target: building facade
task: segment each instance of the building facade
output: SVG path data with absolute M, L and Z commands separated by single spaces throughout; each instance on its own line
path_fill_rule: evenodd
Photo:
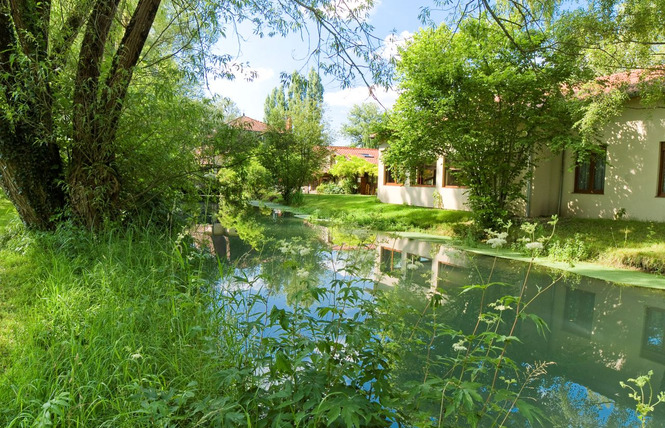
M 648 108 L 641 105 L 639 97 L 633 97 L 627 103 L 621 114 L 610 121 L 605 127 L 601 141 L 606 149 L 604 155 L 597 155 L 582 163 L 576 163 L 577 156 L 569 150 L 558 153 L 541 153 L 531 180 L 525 191 L 525 203 L 516 214 L 531 217 L 557 214 L 563 217 L 596 218 L 621 218 L 652 221 L 665 221 L 665 107 Z M 467 209 L 466 189 L 459 187 L 454 178 L 454 168 L 445 164 L 445 159 L 439 159 L 435 164 L 423 167 L 423 172 L 429 170 L 435 175 L 430 179 L 426 172 L 412 180 L 410 176 L 405 183 L 396 183 L 379 155 L 379 186 L 377 194 L 381 202 L 463 210 Z

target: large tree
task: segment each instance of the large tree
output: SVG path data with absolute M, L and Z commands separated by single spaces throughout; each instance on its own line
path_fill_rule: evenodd
M 341 131 L 344 135 L 351 139 L 353 146 L 371 148 L 378 148 L 380 141 L 379 137 L 384 130 L 386 113 L 381 111 L 379 107 L 373 103 L 356 104 L 352 107 L 347 116 L 347 122 L 342 126 Z
M 542 48 L 551 41 L 545 32 L 526 31 L 512 27 L 501 28 L 491 20 L 482 17 L 478 19 L 466 18 L 455 32 L 445 26 L 420 31 L 402 53 L 398 68 L 402 92 L 396 104 L 392 123 L 394 138 L 386 159 L 406 174 L 442 155 L 461 171 L 460 180 L 468 187 L 469 203 L 481 227 L 490 226 L 508 214 L 512 204 L 521 197 L 531 167 L 537 159 L 541 147 L 549 146 L 561 147 L 570 144 L 574 138 L 570 132 L 573 122 L 565 95 L 565 84 L 574 81 L 579 68 L 567 53 Z M 510 38 L 506 37 L 504 30 L 510 30 Z
M 306 184 L 320 168 L 327 153 L 325 148 L 328 144 L 329 138 L 326 132 L 323 117 L 323 88 L 319 74 L 313 68 L 306 78 L 295 71 L 286 82 L 274 89 L 265 102 L 265 119 L 272 130 L 263 137 L 259 152 L 259 159 L 263 165 L 274 177 L 275 183 L 286 203 L 292 202 L 293 197 L 299 193 L 302 186 Z
M 121 2 L 117 0 L 15 0 L 0 0 L 0 182 L 25 223 L 31 227 L 42 229 L 53 227 L 55 214 L 67 215 L 91 227 L 97 227 L 107 218 L 114 218 L 124 209 L 119 202 L 123 187 L 134 178 L 121 175 L 118 166 L 117 134 L 124 113 L 128 107 L 127 97 L 134 77 L 140 72 L 157 73 L 163 60 L 173 58 L 193 76 L 201 76 L 213 67 L 229 62 L 230 56 L 211 56 L 209 47 L 224 30 L 226 24 L 251 19 L 258 34 L 285 34 L 290 31 L 309 32 L 308 21 L 316 28 L 312 33 L 319 35 L 313 52 L 333 60 L 326 63 L 327 70 L 348 82 L 361 70 L 359 56 L 375 76 L 382 68 L 371 48 L 375 43 L 366 19 L 371 1 L 349 8 L 336 8 L 333 0 L 302 1 L 298 0 L 255 0 L 240 2 L 184 2 L 165 0 L 139 0 L 135 2 Z

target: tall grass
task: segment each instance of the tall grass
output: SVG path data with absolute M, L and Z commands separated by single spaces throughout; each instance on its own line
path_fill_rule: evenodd
M 209 337 L 216 327 L 208 312 L 211 296 L 204 292 L 207 263 L 185 245 L 177 245 L 168 237 L 155 230 L 133 228 L 123 232 L 116 231 L 95 235 L 72 228 L 63 228 L 54 234 L 37 236 L 28 248 L 14 251 L 14 256 L 32 267 L 28 272 L 22 272 L 19 265 L 5 275 L 18 275 L 24 284 L 21 292 L 31 296 L 15 297 L 16 302 L 24 300 L 23 307 L 13 309 L 22 313 L 21 327 L 12 339 L 16 344 L 4 360 L 5 369 L 0 381 L 0 426 L 134 426 L 155 424 L 160 416 L 168 413 L 173 421 L 186 420 L 189 416 L 178 411 L 178 404 L 195 388 L 211 388 L 210 367 L 213 362 L 205 353 Z M 162 401 L 163 409 L 151 408 L 151 398 L 159 396 L 170 398 Z M 13 243 L 26 237 L 14 237 Z

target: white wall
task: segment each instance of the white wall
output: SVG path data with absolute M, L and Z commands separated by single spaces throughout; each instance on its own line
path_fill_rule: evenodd
M 566 153 L 562 208 L 561 215 L 586 218 L 613 218 L 616 211 L 625 208 L 626 214 L 624 218 L 655 221 L 665 221 L 665 198 L 657 196 L 658 169 L 660 160 L 660 142 L 665 140 L 665 108 L 645 108 L 641 106 L 638 99 L 634 99 L 629 102 L 621 115 L 611 121 L 604 133 L 604 140 L 607 145 L 607 162 L 605 176 L 604 195 L 574 193 L 574 159 L 572 153 Z
M 403 185 L 386 185 L 384 175 L 385 170 L 381 155 L 379 157 L 379 170 L 377 195 L 380 201 L 385 203 L 400 204 L 405 204 L 426 207 L 434 207 L 434 195 L 437 191 L 441 196 L 444 209 L 455 210 L 468 210 L 466 204 L 468 199 L 465 193 L 466 189 L 442 187 L 443 177 L 443 159 L 437 160 L 437 182 L 436 186 L 410 186 L 408 182 Z M 381 152 L 385 149 L 380 149 Z

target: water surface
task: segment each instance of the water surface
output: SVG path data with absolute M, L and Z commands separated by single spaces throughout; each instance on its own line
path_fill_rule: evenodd
M 271 305 L 278 307 L 313 304 L 299 301 L 300 289 L 313 281 L 319 284 L 329 284 L 340 278 L 363 278 L 356 283 L 370 298 L 374 289 L 391 293 L 395 300 L 426 310 L 432 294 L 441 294 L 443 302 L 440 312 L 446 323 L 468 335 L 476 325 L 481 302 L 492 303 L 505 294 L 518 295 L 525 283 L 524 301 L 530 301 L 528 312 L 535 314 L 547 323 L 547 330 L 541 332 L 532 321 L 518 324 L 515 334 L 523 342 L 510 347 L 510 357 L 523 367 L 541 362 L 551 362 L 547 373 L 532 384 L 528 393 L 548 415 L 548 426 L 594 427 L 640 426 L 634 411 L 635 403 L 619 383 L 653 370 L 652 385 L 656 391 L 665 390 L 665 299 L 662 291 L 630 287 L 619 287 L 607 282 L 506 260 L 472 254 L 431 242 L 363 232 L 350 233 L 308 224 L 299 219 L 274 217 L 264 223 L 271 244 L 257 252 L 232 233 L 214 237 L 215 249 L 221 258 L 236 263 L 237 273 L 247 277 L 253 285 L 248 291 L 267 294 Z M 406 380 L 417 380 L 423 376 L 423 355 L 413 355 L 400 374 Z M 432 352 L 441 357 L 452 355 L 454 340 L 443 337 L 432 342 Z M 657 410 L 650 422 L 655 426 L 665 426 L 665 414 Z M 487 289 L 462 292 L 466 285 L 500 283 Z M 417 318 L 395 312 L 396 322 L 417 323 Z

